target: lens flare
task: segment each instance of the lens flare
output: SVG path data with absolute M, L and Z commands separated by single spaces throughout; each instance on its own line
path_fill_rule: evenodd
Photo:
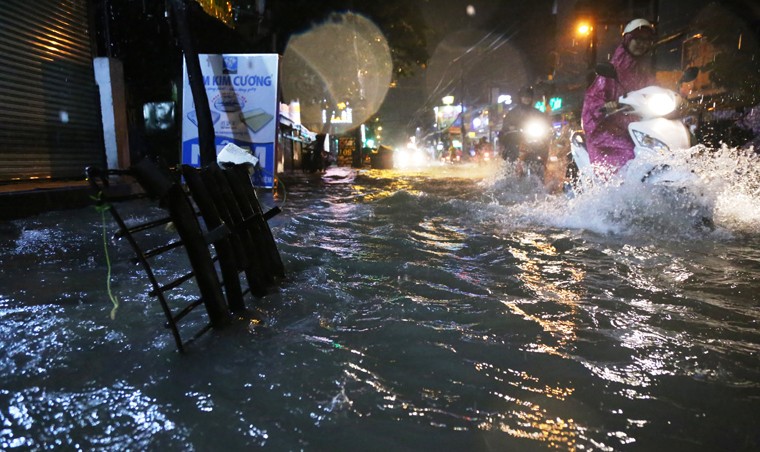
M 309 125 L 321 125 L 323 110 L 327 117 L 338 116 L 347 108 L 351 108 L 351 120 L 347 127 L 355 126 L 365 121 L 377 111 L 382 104 L 389 88 L 392 74 L 392 64 L 390 51 L 386 38 L 374 23 L 363 16 L 352 13 L 332 15 L 331 20 L 301 34 L 292 36 L 283 55 L 281 77 L 285 101 L 300 100 L 302 123 Z

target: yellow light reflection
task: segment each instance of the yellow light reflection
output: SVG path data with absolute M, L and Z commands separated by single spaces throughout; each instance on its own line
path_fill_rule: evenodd
M 534 345 L 531 351 L 561 356 L 566 356 L 576 340 L 576 319 L 581 292 L 575 286 L 585 278 L 585 272 L 563 259 L 551 242 L 552 238 L 535 233 L 530 233 L 520 238 L 520 245 L 509 250 L 517 262 L 520 272 L 516 275 L 527 290 L 535 295 L 529 299 L 515 300 L 503 300 L 504 304 L 514 313 L 540 326 L 552 339 L 550 344 L 543 342 Z M 575 449 L 577 440 L 582 430 L 573 420 L 554 415 L 535 401 L 521 399 L 494 390 L 493 395 L 509 402 L 513 408 L 502 413 L 490 414 L 478 426 L 482 430 L 500 431 L 517 438 L 523 438 L 543 443 L 551 448 Z M 510 369 L 502 369 L 487 363 L 477 363 L 475 368 L 494 380 L 525 392 L 543 396 L 539 400 L 552 399 L 564 401 L 573 395 L 575 388 L 548 384 L 527 372 Z
M 517 438 L 527 439 L 544 443 L 551 448 L 560 448 L 574 451 L 577 440 L 582 428 L 575 423 L 573 419 L 566 419 L 550 416 L 545 409 L 535 403 L 514 398 L 507 395 L 493 392 L 492 394 L 525 409 L 516 409 L 507 413 L 491 414 L 487 416 L 477 426 L 480 430 L 491 431 L 500 431 Z
M 543 419 L 536 413 L 525 413 L 524 420 L 530 423 L 538 431 L 528 431 L 523 429 L 515 428 L 507 424 L 501 424 L 501 430 L 515 437 L 547 442 L 550 447 L 556 448 L 561 447 L 571 449 L 575 447 L 575 436 L 576 428 L 572 419 L 567 421 L 560 419 Z
M 421 192 L 414 190 L 411 184 L 407 181 L 395 178 L 387 187 L 380 188 L 376 187 L 370 187 L 356 184 L 352 186 L 353 190 L 357 193 L 356 202 L 376 201 L 384 199 L 392 196 L 399 191 L 403 190 L 415 196 L 421 194 Z M 380 172 L 391 171 L 393 170 L 380 170 Z
M 564 400 L 574 393 L 574 388 L 560 387 L 554 387 L 540 383 L 539 378 L 531 376 L 530 374 L 510 369 L 505 370 L 499 369 L 488 363 L 476 363 L 475 368 L 496 381 L 502 382 L 529 392 L 541 394 L 558 400 Z
M 536 402 L 529 400 L 523 400 L 498 391 L 491 391 L 491 395 L 508 402 L 513 408 L 502 413 L 488 413 L 478 425 L 479 430 L 500 431 L 517 438 L 523 438 L 546 443 L 553 448 L 566 448 L 570 450 L 574 449 L 581 428 L 576 425 L 572 419 L 565 419 L 553 415 Z M 540 394 L 548 398 L 564 401 L 574 393 L 574 388 L 554 386 L 542 384 L 539 378 L 531 375 L 526 372 L 509 369 L 504 370 L 487 363 L 476 363 L 475 368 L 490 378 L 501 383 L 512 386 L 531 393 Z
M 464 248 L 467 237 L 465 232 L 442 222 L 428 220 L 420 223 L 419 226 L 423 230 L 415 230 L 411 231 L 412 237 L 425 245 L 427 252 L 438 255 L 449 255 Z M 436 248 L 441 251 L 435 251 Z
M 558 253 L 554 246 L 547 242 L 547 238 L 538 234 L 529 234 L 522 238 L 520 247 L 510 248 L 511 255 L 520 262 L 517 266 L 521 271 L 517 276 L 528 290 L 534 293 L 537 300 L 547 302 L 553 301 L 564 309 L 558 313 L 553 312 L 549 314 L 545 312 L 530 314 L 520 307 L 521 301 L 506 300 L 502 302 L 514 313 L 541 326 L 543 330 L 556 339 L 558 345 L 535 344 L 536 351 L 564 356 L 566 348 L 576 341 L 575 319 L 577 312 L 577 303 L 581 295 L 570 289 L 562 286 L 567 285 L 568 275 L 573 284 L 584 280 L 585 272 L 562 261 L 557 262 Z M 540 259 L 544 255 L 547 259 Z
M 232 29 L 235 25 L 234 20 L 234 16 L 232 12 L 232 5 L 229 1 L 223 3 L 218 0 L 195 0 L 207 14 L 219 20 Z

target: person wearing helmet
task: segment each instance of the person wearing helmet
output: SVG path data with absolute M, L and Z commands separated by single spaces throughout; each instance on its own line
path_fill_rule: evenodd
M 582 112 L 582 123 L 586 136 L 586 142 L 591 164 L 610 167 L 615 171 L 634 158 L 634 143 L 630 140 L 627 128 L 634 118 L 623 114 L 607 115 L 607 112 L 617 108 L 617 99 L 624 94 L 655 83 L 654 72 L 649 55 L 654 46 L 655 34 L 654 26 L 646 19 L 634 19 L 624 27 L 621 42 L 614 52 L 610 62 L 615 67 L 617 75 L 615 79 L 598 75 L 586 91 Z
M 534 105 L 534 88 L 531 86 L 525 86 L 519 90 L 519 103 L 508 112 L 504 118 L 499 136 L 499 140 L 502 147 L 501 155 L 504 160 L 511 161 L 516 161 L 519 156 L 522 138 L 521 130 L 524 126 L 526 122 L 533 118 L 542 118 L 543 114 Z

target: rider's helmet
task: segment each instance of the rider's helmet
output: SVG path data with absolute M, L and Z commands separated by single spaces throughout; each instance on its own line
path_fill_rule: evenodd
M 628 52 L 635 57 L 640 57 L 649 53 L 653 47 L 655 35 L 655 30 L 653 25 L 645 19 L 639 18 L 631 21 L 624 27 L 623 34 L 623 43 Z
M 521 103 L 528 104 L 532 103 L 534 96 L 534 88 L 531 86 L 525 86 L 519 90 L 519 98 Z
M 631 21 L 625 26 L 623 31 L 623 35 L 639 30 L 644 30 L 654 32 L 654 25 L 646 19 L 638 18 Z

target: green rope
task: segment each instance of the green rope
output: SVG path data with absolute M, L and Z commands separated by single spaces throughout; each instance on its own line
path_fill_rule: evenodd
M 97 196 L 91 196 L 92 199 L 96 201 L 95 209 L 101 214 L 102 226 L 102 232 L 104 251 L 107 268 L 106 288 L 109 298 L 113 305 L 110 315 L 111 320 L 115 320 L 116 313 L 119 307 L 119 300 L 114 295 L 111 288 L 111 264 L 108 249 L 107 230 L 106 223 L 105 212 L 111 208 L 109 204 L 102 201 L 102 192 L 99 192 Z

